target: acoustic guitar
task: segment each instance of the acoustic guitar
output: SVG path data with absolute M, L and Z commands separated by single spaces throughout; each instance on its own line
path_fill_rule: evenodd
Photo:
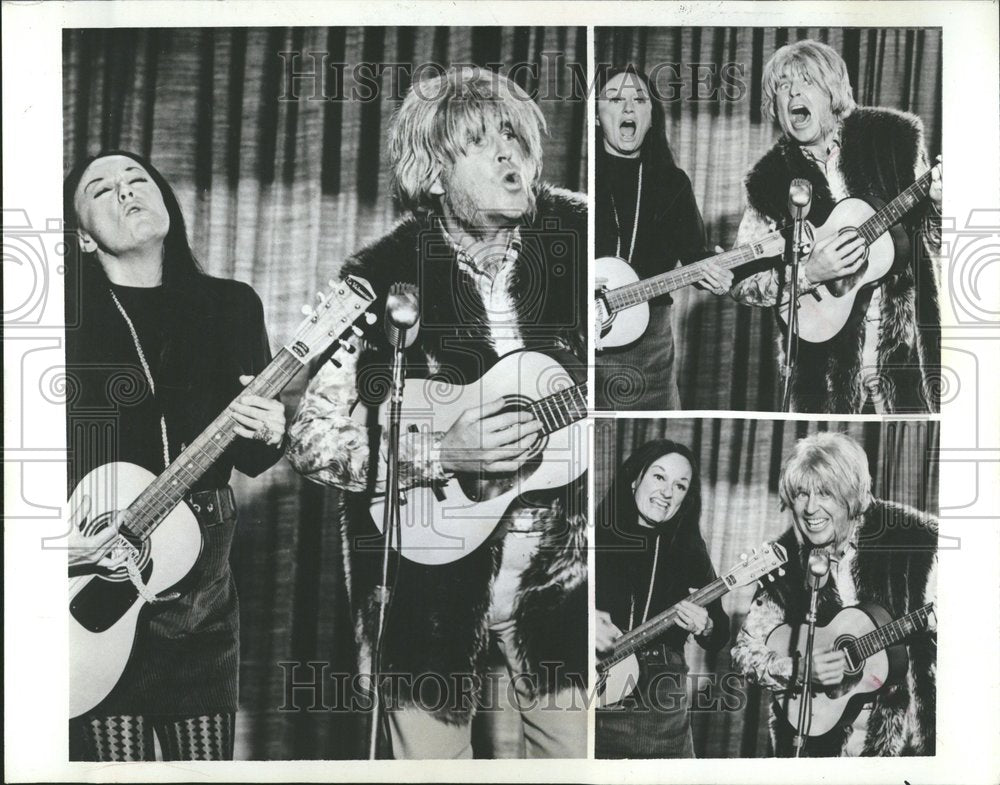
M 932 180 L 932 167 L 889 203 L 877 211 L 863 199 L 849 198 L 839 201 L 822 226 L 812 229 L 812 246 L 830 237 L 856 230 L 865 243 L 865 256 L 857 270 L 848 276 L 820 284 L 816 289 L 799 295 L 797 310 L 797 333 L 800 339 L 813 343 L 822 343 L 837 336 L 848 323 L 862 316 L 869 298 L 860 296 L 869 292 L 891 271 L 895 256 L 894 244 L 887 232 L 918 204 L 928 193 Z M 787 329 L 787 304 L 778 307 L 778 317 L 783 328 Z
M 844 652 L 846 660 L 844 680 L 831 688 L 812 683 L 812 716 L 807 735 L 811 737 L 821 736 L 833 729 L 853 722 L 863 707 L 887 686 L 905 679 L 908 663 L 906 648 L 900 641 L 927 628 L 935 607 L 930 603 L 895 620 L 885 609 L 875 603 L 863 603 L 858 606 L 844 608 L 825 626 L 815 628 L 814 653 L 837 648 Z M 767 647 L 782 656 L 792 656 L 794 664 L 794 683 L 803 680 L 798 670 L 804 659 L 807 625 L 794 626 L 786 624 L 773 629 L 766 641 Z M 780 713 L 794 726 L 797 722 L 804 689 L 800 685 L 784 692 L 775 701 Z
M 112 525 L 117 525 L 119 537 L 109 545 L 128 549 L 145 591 L 151 597 L 168 591 L 182 581 L 196 564 L 202 549 L 202 533 L 193 512 L 182 499 L 236 438 L 236 422 L 227 408 L 157 477 L 144 468 L 122 461 L 96 467 L 78 483 L 72 494 L 70 509 L 79 509 L 84 495 L 90 498 L 90 514 L 78 524 L 83 535 L 93 535 Z M 119 682 L 132 651 L 139 617 L 147 602 L 124 566 L 111 571 L 97 567 L 87 573 L 69 578 L 70 717 L 80 716 L 97 706 Z M 343 339 L 349 331 L 361 332 L 356 323 L 363 315 L 370 325 L 375 317 L 367 311 L 375 297 L 367 280 L 350 276 L 341 283 L 331 282 L 331 289 L 264 370 L 241 392 L 270 398 L 278 394 L 309 361 L 325 352 L 336 341 L 352 349 Z
M 493 534 L 507 509 L 521 496 L 529 493 L 555 491 L 581 476 L 587 467 L 588 440 L 585 422 L 587 383 L 578 383 L 556 359 L 536 351 L 517 351 L 504 356 L 478 382 L 467 385 L 448 384 L 437 379 L 406 379 L 401 416 L 401 433 L 417 431 L 429 433 L 447 431 L 464 411 L 503 396 L 507 403 L 502 412 L 530 411 L 542 426 L 523 466 L 516 473 L 500 475 L 477 473 L 458 474 L 447 481 L 431 486 L 416 486 L 400 490 L 400 541 L 392 543 L 405 558 L 426 565 L 440 565 L 452 562 L 474 551 Z M 373 522 L 382 530 L 385 494 L 374 496 L 370 509 Z M 382 407 L 383 424 L 387 415 L 387 406 Z
M 625 346 L 639 339 L 648 327 L 649 317 L 649 300 L 693 284 L 701 279 L 706 266 L 713 262 L 724 269 L 733 269 L 762 258 L 781 255 L 786 243 L 785 230 L 776 230 L 757 241 L 694 263 L 648 278 L 640 280 L 633 267 L 624 260 L 613 256 L 596 259 L 595 287 L 595 345 L 598 350 Z

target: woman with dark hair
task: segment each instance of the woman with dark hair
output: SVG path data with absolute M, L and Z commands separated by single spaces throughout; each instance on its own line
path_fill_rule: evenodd
M 696 459 L 688 448 L 665 438 L 643 444 L 626 460 L 598 511 L 596 574 L 596 647 L 599 658 L 610 651 L 617 637 L 677 604 L 677 623 L 649 647 L 638 652 L 639 674 L 635 691 L 620 702 L 597 712 L 596 749 L 597 758 L 641 758 L 694 757 L 693 743 L 687 711 L 685 644 L 690 634 L 707 651 L 719 651 L 729 640 L 729 621 L 718 599 L 705 608 L 685 599 L 694 591 L 717 579 L 700 532 L 701 488 Z
M 282 454 L 286 418 L 281 401 L 247 395 L 232 403 L 242 388 L 271 361 L 262 304 L 250 286 L 202 274 L 190 248 L 180 207 L 170 186 L 152 165 L 133 153 L 110 150 L 81 162 L 64 181 L 65 221 L 79 252 L 69 254 L 67 282 L 67 373 L 71 380 L 67 406 L 68 479 L 70 491 L 91 469 L 120 460 L 158 474 L 229 405 L 240 436 L 185 497 L 202 530 L 203 549 L 178 598 L 147 605 L 139 621 L 132 655 L 119 683 L 95 709 L 71 721 L 71 758 L 87 760 L 153 760 L 155 734 L 166 760 L 232 759 L 239 658 L 238 604 L 228 559 L 236 522 L 235 500 L 228 481 L 233 468 L 253 477 L 273 465 Z M 70 544 L 71 571 L 95 564 L 118 566 L 129 558 L 114 543 L 114 527 L 86 537 L 76 528 L 90 511 L 87 499 L 75 513 Z
M 631 265 L 641 280 L 670 270 L 678 264 L 687 264 L 707 256 L 704 225 L 687 175 L 675 165 L 666 137 L 664 111 L 646 75 L 632 65 L 599 71 L 597 82 L 597 111 L 599 130 L 595 163 L 595 258 L 615 256 Z M 618 350 L 605 350 L 597 355 L 596 407 L 620 410 L 663 410 L 680 408 L 675 366 L 669 294 L 651 301 L 649 325 L 640 340 Z M 727 294 L 733 274 L 711 264 L 698 285 L 718 295 Z

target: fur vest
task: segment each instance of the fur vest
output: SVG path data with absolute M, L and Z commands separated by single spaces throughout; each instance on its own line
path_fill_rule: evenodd
M 852 571 L 858 602 L 873 602 L 883 607 L 894 620 L 924 605 L 927 580 L 936 558 L 937 524 L 933 517 L 892 502 L 875 501 L 866 512 L 858 534 L 858 548 Z M 925 632 L 913 636 L 905 643 L 909 661 L 905 679 L 900 683 L 887 687 L 874 701 L 861 754 L 871 756 L 932 755 L 935 751 L 936 673 L 936 634 Z M 784 609 L 786 622 L 804 624 L 809 602 L 804 569 L 810 548 L 800 546 L 793 530 L 789 529 L 777 541 L 787 549 L 788 559 L 785 576 L 764 584 L 762 591 Z M 812 756 L 835 756 L 842 754 L 852 727 L 847 725 L 807 742 L 806 753 Z M 775 754 L 790 755 L 795 728 L 771 707 L 771 733 Z M 819 592 L 817 625 L 825 626 L 842 607 L 834 582 L 830 580 Z
M 881 284 L 881 322 L 877 348 L 878 394 L 887 413 L 936 411 L 938 407 L 940 319 L 935 273 L 920 232 L 927 210 L 919 206 L 890 231 L 896 250 L 894 265 Z M 921 121 L 915 115 L 887 109 L 858 108 L 842 121 L 839 166 L 848 195 L 866 200 L 877 209 L 892 200 L 915 180 L 915 168 L 923 159 L 923 133 Z M 796 412 L 860 413 L 866 401 L 862 368 L 865 320 L 855 318 L 834 338 L 819 345 L 800 341 L 799 361 L 793 391 Z M 756 164 L 746 178 L 747 201 L 755 209 L 780 225 L 790 220 L 786 205 L 789 186 L 794 177 L 810 180 L 814 192 L 809 218 L 816 226 L 824 223 L 835 205 L 826 178 L 791 139 L 784 136 Z
M 446 722 L 468 722 L 475 709 L 474 689 L 485 672 L 492 584 L 502 562 L 503 537 L 487 541 L 474 552 L 451 564 L 429 567 L 400 558 L 383 647 L 381 673 L 402 676 L 392 686 L 390 698 L 409 704 L 416 700 Z M 480 296 L 458 264 L 451 244 L 422 217 L 409 217 L 346 264 L 343 273 L 365 276 L 379 296 L 372 312 L 382 315 L 386 293 L 393 282 L 410 282 L 420 287 L 421 332 L 406 353 L 407 377 L 433 377 L 449 383 L 474 383 L 498 360 Z M 546 527 L 539 546 L 522 575 L 513 609 L 518 650 L 541 694 L 571 684 L 583 684 L 587 663 L 586 480 L 582 478 L 542 503 Z M 527 349 L 563 352 L 560 361 L 585 357 L 587 228 L 586 201 L 571 192 L 544 186 L 538 190 L 536 215 L 529 225 L 521 226 L 521 244 L 512 290 L 520 331 Z M 348 493 L 343 521 L 349 545 L 347 569 L 362 661 L 369 659 L 377 611 L 373 592 L 380 579 L 381 539 L 369 518 L 367 498 Z M 387 351 L 380 324 L 368 331 L 373 341 L 358 361 L 358 388 L 363 400 L 372 405 L 387 394 Z

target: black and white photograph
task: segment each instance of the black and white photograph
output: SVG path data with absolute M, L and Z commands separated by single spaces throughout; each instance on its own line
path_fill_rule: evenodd
M 70 759 L 84 761 L 528 757 L 582 758 L 586 753 L 587 582 L 586 543 L 586 179 L 585 102 L 573 95 L 586 64 L 585 28 L 67 29 L 64 34 L 64 213 L 70 254 L 67 281 L 68 477 L 76 540 L 70 548 Z
M 1000 13 L 996 0 L 718 0 L 587 2 L 580 0 L 52 0 L 3 3 L 5 782 L 551 782 L 938 785 L 1000 782 L 1000 472 Z
M 938 444 L 938 423 L 917 420 L 856 423 L 767 420 L 599 420 L 594 478 L 602 499 L 596 517 L 596 647 L 601 694 L 596 727 L 596 758 L 927 756 L 935 755 Z
M 942 187 L 942 35 L 935 28 L 596 28 L 595 32 L 598 131 L 595 156 L 596 405 L 616 410 L 744 410 L 844 414 L 932 413 L 940 410 L 939 290 Z M 797 302 L 790 321 L 787 301 Z

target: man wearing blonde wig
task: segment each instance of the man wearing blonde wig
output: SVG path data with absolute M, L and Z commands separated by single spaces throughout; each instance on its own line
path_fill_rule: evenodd
M 825 626 L 842 607 L 876 602 L 895 620 L 936 599 L 937 519 L 905 506 L 872 497 L 867 455 L 855 441 L 843 433 L 821 432 L 799 441 L 780 472 L 779 493 L 783 507 L 791 510 L 794 525 L 777 540 L 789 552 L 785 575 L 763 585 L 756 594 L 732 652 L 734 664 L 753 682 L 776 692 L 787 689 L 793 676 L 793 659 L 769 649 L 765 642 L 769 633 L 780 624 L 804 624 L 810 598 L 804 570 L 811 552 L 819 548 L 830 556 L 830 578 L 819 592 L 817 625 Z M 935 749 L 935 710 L 936 636 L 933 631 L 913 634 L 904 640 L 909 662 L 904 680 L 885 689 L 855 720 L 808 740 L 803 754 L 814 756 L 875 756 L 934 755 Z M 835 687 L 845 681 L 845 658 L 839 649 L 816 650 L 812 680 L 821 689 Z M 771 706 L 771 738 L 776 756 L 791 756 L 795 728 Z
M 856 106 L 844 60 L 829 45 L 805 39 L 780 48 L 765 65 L 762 80 L 762 115 L 776 120 L 783 134 L 751 170 L 745 180 L 747 208 L 738 232 L 737 245 L 753 242 L 776 227 L 789 224 L 788 197 L 791 180 L 804 177 L 813 186 L 809 222 L 823 225 L 836 203 L 847 197 L 863 198 L 877 209 L 893 199 L 930 167 L 924 147 L 922 122 L 915 115 L 890 109 Z M 936 276 L 932 260 L 940 249 L 941 170 L 936 169 L 929 197 L 890 231 L 895 250 L 893 266 L 879 285 L 870 289 L 870 300 L 858 304 L 865 317 L 852 320 L 834 338 L 822 343 L 800 342 L 792 393 L 794 411 L 842 413 L 936 412 L 939 381 L 939 317 Z M 799 297 L 808 297 L 823 284 L 857 272 L 865 262 L 865 243 L 854 229 L 818 242 L 799 271 Z M 788 269 L 774 264 L 768 269 L 745 276 L 730 291 L 735 300 L 752 306 L 773 307 L 787 297 Z
M 393 122 L 388 150 L 399 199 L 412 213 L 385 236 L 355 255 L 342 271 L 366 277 L 382 301 L 393 282 L 413 283 L 420 291 L 421 327 L 415 343 L 406 351 L 407 377 L 436 377 L 451 383 L 474 384 L 501 356 L 520 349 L 559 350 L 585 358 L 586 206 L 582 196 L 541 183 L 543 115 L 521 88 L 488 69 L 454 69 L 414 85 Z M 516 712 L 515 723 L 522 731 L 514 752 L 528 757 L 582 757 L 585 753 L 586 715 L 582 691 L 587 660 L 585 501 L 583 480 L 548 497 L 517 502 L 508 512 L 497 536 L 457 562 L 429 568 L 400 559 L 379 670 L 390 677 L 388 724 L 392 755 L 398 758 L 472 758 L 471 725 L 488 665 L 510 682 L 503 692 Z M 348 576 L 357 623 L 361 672 L 368 671 L 374 626 L 374 587 L 379 583 L 380 543 L 367 511 L 372 487 L 368 472 L 381 450 L 376 429 L 348 416 L 359 402 L 373 410 L 384 396 L 388 349 L 381 329 L 374 328 L 361 348 L 338 367 L 326 364 L 311 381 L 291 430 L 290 461 L 307 478 L 348 490 L 343 524 L 349 552 Z M 499 398 L 469 410 L 445 432 L 404 434 L 401 447 L 401 473 L 405 485 L 434 484 L 460 471 L 511 472 L 523 464 L 540 427 L 530 414 L 506 413 Z

